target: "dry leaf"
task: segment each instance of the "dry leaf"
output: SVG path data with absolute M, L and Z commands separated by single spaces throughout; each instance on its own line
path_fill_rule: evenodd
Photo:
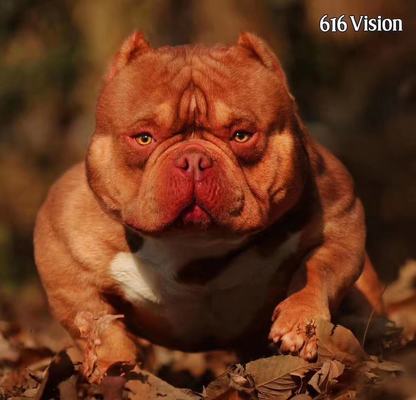
M 75 370 L 73 365 L 71 361 L 66 352 L 63 351 L 56 355 L 50 364 L 45 374 L 42 382 L 36 394 L 36 400 L 44 399 L 55 398 L 59 396 L 59 392 L 58 385 L 68 379 L 74 374 Z
M 299 380 L 295 380 L 295 377 L 303 377 L 309 371 L 318 369 L 318 365 L 310 363 L 299 357 L 287 355 L 283 356 L 277 356 L 261 359 L 248 363 L 246 367 L 246 372 L 253 377 L 256 389 L 260 400 L 272 399 L 281 400 L 287 399 L 292 395 L 294 390 L 299 387 Z
M 354 390 L 347 390 L 347 391 L 334 398 L 334 400 L 355 400 L 357 397 L 357 392 Z
M 239 391 L 233 388 L 229 387 L 228 389 L 217 396 L 215 397 L 203 397 L 207 400 L 248 400 L 252 399 L 253 400 L 257 400 L 257 398 L 253 393 L 253 396 L 248 397 L 246 393 L 242 392 Z
M 249 375 L 240 363 L 229 368 L 228 371 L 210 383 L 204 392 L 204 397 L 208 400 L 222 400 L 235 398 L 238 399 L 241 393 L 245 398 L 243 399 L 254 398 L 254 390 L 255 384 L 253 378 Z
M 61 400 L 78 400 L 77 387 L 76 388 L 77 380 L 77 379 L 75 375 L 72 376 L 66 380 L 58 384 L 58 388 Z
M 222 396 L 224 396 L 231 390 L 230 383 L 230 379 L 228 374 L 224 373 L 211 382 L 209 384 L 204 390 L 204 397 L 209 400 L 227 398 Z
M 378 375 L 374 373 L 369 371 L 365 371 L 364 373 L 367 379 L 371 382 L 376 382 L 379 377 Z
M 343 374 L 345 367 L 342 363 L 336 360 L 326 360 L 323 364 L 321 368 L 312 376 L 308 383 L 315 389 L 317 393 L 326 393 L 329 387 L 335 383 L 337 383 L 337 378 Z
M 312 397 L 307 394 L 299 394 L 297 395 L 296 395 L 289 400 L 312 400 Z
M 290 398 L 295 390 L 300 388 L 301 384 L 301 379 L 310 371 L 315 371 L 319 366 L 316 364 L 310 363 L 299 357 L 287 355 L 285 356 L 275 356 L 261 359 L 248 363 L 245 368 L 240 365 L 236 365 L 232 369 L 215 380 L 205 389 L 205 398 L 211 400 L 229 399 L 236 395 L 235 392 L 246 395 L 244 398 L 252 398 L 256 392 L 258 399 L 262 400 L 271 399 L 282 400 Z
M 174 387 L 152 374 L 148 372 L 136 369 L 127 374 L 127 382 L 124 388 L 128 391 L 128 400 L 161 400 L 159 399 L 168 400 L 198 400 L 202 398 L 201 396 Z
M 377 369 L 382 371 L 394 373 L 401 373 L 405 372 L 405 368 L 400 364 L 395 362 L 389 361 L 380 361 L 377 357 L 373 356 L 370 356 L 369 360 L 367 360 L 364 364 L 364 366 L 371 370 Z
M 354 365 L 366 359 L 367 357 L 358 340 L 350 330 L 340 325 L 335 325 L 330 322 L 323 320 L 318 320 L 317 325 L 318 351 L 318 358 L 323 361 L 327 359 L 340 361 L 347 365 Z
M 404 343 L 416 339 L 416 289 L 415 285 L 416 277 L 416 260 L 409 260 L 400 270 L 398 279 L 387 287 L 383 295 L 383 299 L 385 303 L 389 319 L 395 322 L 399 327 L 403 328 L 402 338 Z
M 400 364 L 395 362 L 389 361 L 380 361 L 377 366 L 377 369 L 388 372 L 394 372 L 396 373 L 405 372 L 405 368 Z
M 415 295 L 416 291 L 414 284 L 416 277 L 416 260 L 408 260 L 400 269 L 398 279 L 392 283 L 388 285 L 383 295 L 383 299 L 387 305 L 401 302 Z
M 28 389 L 27 389 L 22 393 L 22 397 L 25 398 L 32 398 L 32 399 L 36 396 L 37 390 L 32 388 Z
M 0 361 L 15 362 L 19 359 L 19 352 L 10 345 L 9 341 L 7 341 L 4 337 L 0 331 Z

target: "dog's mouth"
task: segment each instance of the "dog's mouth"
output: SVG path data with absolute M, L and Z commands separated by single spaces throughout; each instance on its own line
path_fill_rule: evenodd
M 138 233 L 154 234 L 159 235 L 157 234 L 167 233 L 171 231 L 177 232 L 179 231 L 188 232 L 186 231 L 199 232 L 205 231 L 217 225 L 214 218 L 206 208 L 195 200 L 193 200 L 189 205 L 185 206 L 179 214 L 168 223 L 156 231 L 144 231 L 141 227 L 134 223 L 125 221 L 124 224 L 130 229 Z
M 175 227 L 205 227 L 205 228 L 213 222 L 213 220 L 211 216 L 207 210 L 196 202 L 194 200 L 189 206 L 185 207 L 183 211 L 179 215 L 176 219 L 174 223 Z
M 212 219 L 209 213 L 199 205 L 195 203 L 188 207 L 181 213 L 180 217 L 185 224 L 207 225 L 207 224 L 211 223 Z

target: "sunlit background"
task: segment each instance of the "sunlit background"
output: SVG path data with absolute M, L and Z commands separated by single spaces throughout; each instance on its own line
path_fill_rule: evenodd
M 22 300 L 21 290 L 37 280 L 32 254 L 32 233 L 36 212 L 50 185 L 66 168 L 83 157 L 89 137 L 94 129 L 94 109 L 101 77 L 112 55 L 126 36 L 136 29 L 143 31 L 153 46 L 202 42 L 207 44 L 236 42 L 239 31 L 253 31 L 264 37 L 277 52 L 286 70 L 291 87 L 307 125 L 316 138 L 335 152 L 348 167 L 354 177 L 367 212 L 369 253 L 386 282 L 394 278 L 400 265 L 408 258 L 416 256 L 416 3 L 411 1 L 301 0 L 205 0 L 196 1 L 174 0 L 107 0 L 93 1 L 1 0 L 0 8 L 0 296 Z M 404 33 L 323 33 L 319 31 L 319 19 L 324 15 L 370 15 L 403 18 Z

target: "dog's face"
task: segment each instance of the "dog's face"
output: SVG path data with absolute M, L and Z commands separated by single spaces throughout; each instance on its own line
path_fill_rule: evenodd
M 263 229 L 292 206 L 301 190 L 305 157 L 294 102 L 287 89 L 284 75 L 276 58 L 264 43 L 254 35 L 242 34 L 237 46 L 208 48 L 198 47 L 184 47 L 151 49 L 140 34 L 135 33 L 127 40 L 115 58 L 106 79 L 97 107 L 97 123 L 87 156 L 87 172 L 90 185 L 105 210 L 127 225 L 142 233 L 158 235 L 179 230 L 186 232 L 221 232 L 242 235 Z

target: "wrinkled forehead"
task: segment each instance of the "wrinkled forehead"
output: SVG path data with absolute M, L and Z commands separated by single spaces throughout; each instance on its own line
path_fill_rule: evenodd
M 272 123 L 285 96 L 283 86 L 276 75 L 247 54 L 244 50 L 237 47 L 220 48 L 185 47 L 161 49 L 150 52 L 137 58 L 109 83 L 102 96 L 106 114 L 117 127 L 126 128 L 142 121 L 148 121 L 170 129 L 181 129 L 185 126 L 197 126 L 212 129 L 229 126 L 236 121 L 242 121 L 257 125 L 266 125 Z

